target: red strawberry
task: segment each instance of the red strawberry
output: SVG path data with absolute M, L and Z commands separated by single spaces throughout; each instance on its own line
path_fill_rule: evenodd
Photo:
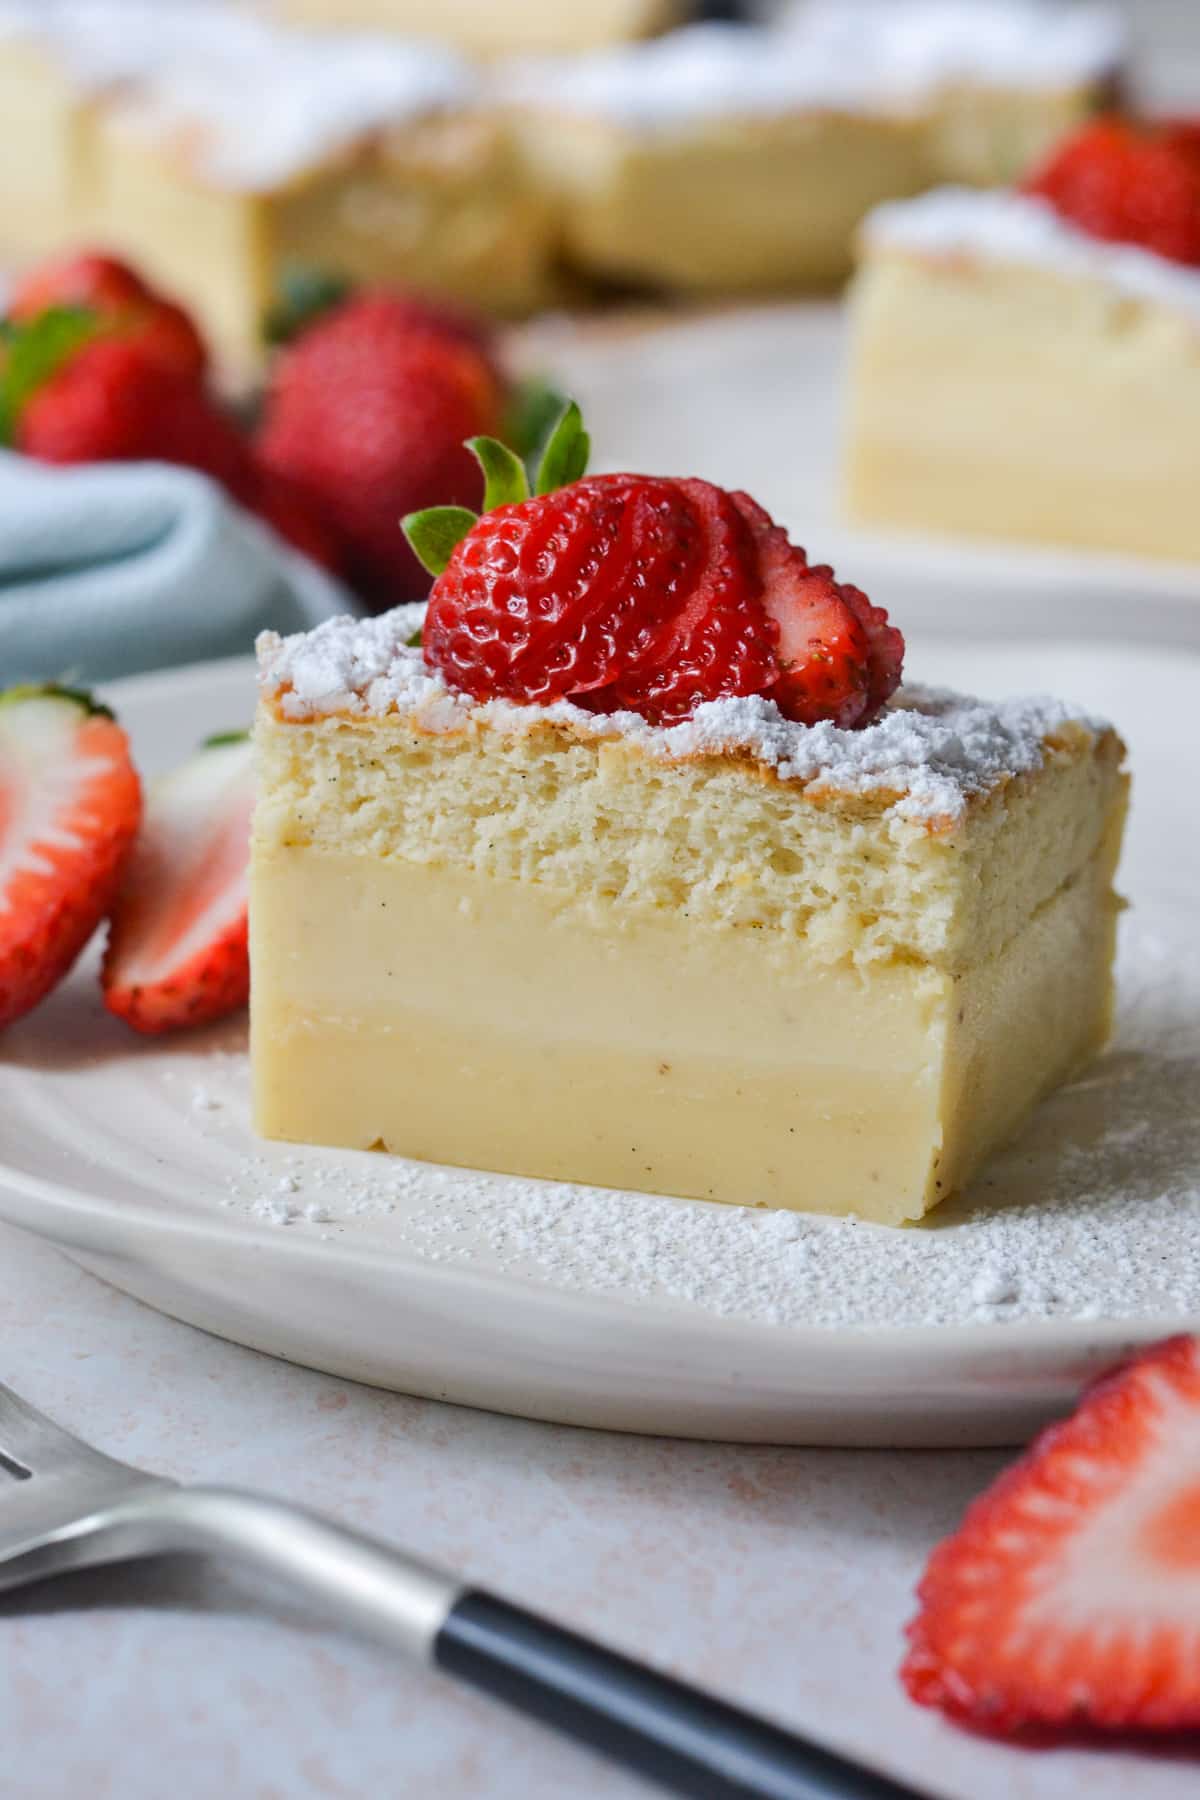
M 16 285 L 9 305 L 9 317 L 26 322 L 53 308 L 82 308 L 91 312 L 121 336 L 136 337 L 145 351 L 182 373 L 201 379 L 205 374 L 208 358 L 203 339 L 184 309 L 155 291 L 135 270 L 114 258 L 96 252 L 82 252 L 49 260 L 28 273 Z
M 111 906 L 140 815 L 140 790 L 125 734 L 106 710 L 95 706 L 87 695 L 52 687 L 14 687 L 0 697 L 0 1027 L 33 1008 L 65 975 Z
M 252 511 L 288 543 L 331 572 L 339 573 L 342 563 L 340 543 L 321 517 L 294 484 L 273 469 L 256 468 L 248 502 Z
M 266 339 L 275 345 L 291 343 L 352 299 L 360 306 L 367 304 L 388 321 L 389 328 L 402 329 L 413 335 L 435 335 L 468 345 L 495 362 L 495 333 L 492 323 L 481 315 L 444 299 L 391 288 L 355 288 L 353 283 L 324 269 L 301 265 L 291 265 L 281 276 L 278 295 L 266 318 Z
M 1058 213 L 1095 237 L 1137 245 L 1183 264 L 1200 264 L 1200 144 L 1195 127 L 1181 124 L 1157 128 L 1110 118 L 1088 123 L 1060 145 L 1026 183 L 1026 190 L 1047 200 Z
M 634 710 L 655 723 L 675 724 L 704 702 L 734 695 L 765 694 L 792 720 L 853 726 L 869 723 L 899 684 L 904 640 L 856 588 L 838 586 L 828 568 L 814 567 L 750 497 L 698 480 L 672 480 L 624 474 L 572 479 L 586 463 L 587 438 L 572 405 L 550 438 L 532 499 L 519 461 L 501 445 L 476 440 L 475 450 L 488 473 L 487 513 L 479 520 L 459 509 L 438 507 L 406 519 L 405 529 L 437 578 L 422 634 L 426 661 L 456 687 L 476 697 L 545 702 L 568 698 L 595 711 Z
M 18 407 L 12 439 L 18 449 L 41 460 L 63 464 L 120 460 L 162 460 L 198 469 L 223 484 L 235 497 L 246 498 L 253 482 L 249 452 L 232 420 L 214 406 L 197 383 L 149 354 L 137 339 L 93 337 L 67 355 Z
M 1200 1728 L 1200 1339 L 1179 1336 L 1150 1349 L 1091 1388 L 1073 1417 L 1046 1430 L 1023 1457 L 971 1506 L 958 1532 L 935 1550 L 919 1590 L 922 1609 L 912 1625 L 903 1678 L 913 1699 L 997 1734 L 1044 1727 L 1173 1732 Z
M 249 990 L 247 934 L 248 848 L 254 789 L 250 741 L 239 735 L 214 740 L 150 790 L 143 827 L 116 900 L 101 979 L 106 1007 L 142 1033 L 154 1034 L 213 1021 L 245 1005 Z
M 492 362 L 472 342 L 413 326 L 411 304 L 383 294 L 367 294 L 337 307 L 280 354 L 273 373 L 259 443 L 261 461 L 290 481 L 326 519 L 344 541 L 348 577 L 371 604 L 388 605 L 426 593 L 429 584 L 397 529 L 404 512 L 440 504 L 477 505 L 483 488 L 480 473 L 462 440 L 496 429 L 503 397 Z

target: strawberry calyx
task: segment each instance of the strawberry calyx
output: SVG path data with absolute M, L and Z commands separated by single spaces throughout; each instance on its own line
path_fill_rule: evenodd
M 105 332 L 105 324 L 93 310 L 84 307 L 54 306 L 27 321 L 5 320 L 0 338 L 0 444 L 13 445 L 24 408 L 36 393 L 53 378 L 78 351 Z
M 482 517 L 504 506 L 518 504 L 569 485 L 585 475 L 592 445 L 577 402 L 568 399 L 547 438 L 532 475 L 514 449 L 492 437 L 473 437 L 466 442 L 486 478 L 481 515 L 461 506 L 438 506 L 411 513 L 402 520 L 402 529 L 416 557 L 434 578 L 443 574 L 455 549 Z
M 350 281 L 327 270 L 293 263 L 285 268 L 279 280 L 277 297 L 267 312 L 263 324 L 264 335 L 268 345 L 281 346 L 291 342 L 351 295 L 353 289 Z

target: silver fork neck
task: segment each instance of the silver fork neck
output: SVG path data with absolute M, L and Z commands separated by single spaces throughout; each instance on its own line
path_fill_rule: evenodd
M 229 1556 L 306 1593 L 328 1616 L 422 1661 L 430 1658 L 435 1638 L 466 1584 L 447 1573 L 297 1507 L 231 1489 L 154 1485 L 111 1506 L 80 1525 L 92 1541 L 80 1561 L 112 1561 L 177 1552 Z

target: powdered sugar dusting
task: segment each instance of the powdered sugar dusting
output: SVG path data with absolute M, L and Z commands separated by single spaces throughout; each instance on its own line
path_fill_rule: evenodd
M 282 183 L 367 133 L 447 108 L 474 104 L 480 83 L 466 60 L 441 45 L 367 33 L 314 33 L 279 29 L 239 8 L 182 0 L 57 0 L 46 9 L 40 29 L 70 78 L 84 91 L 103 91 L 133 83 L 118 112 L 124 127 L 155 137 L 183 140 L 198 172 L 217 184 L 256 191 Z
M 418 1259 L 642 1304 L 668 1304 L 766 1325 L 858 1330 L 883 1325 L 918 1327 L 1056 1319 L 1196 1318 L 1200 1311 L 1200 956 L 1190 943 L 1188 910 L 1149 903 L 1126 922 L 1118 968 L 1118 1029 L 1113 1048 L 1092 1070 L 1044 1104 L 1014 1146 L 991 1161 L 966 1197 L 944 1204 L 921 1226 L 896 1229 L 802 1213 L 764 1211 L 456 1170 L 385 1156 L 266 1145 L 249 1152 L 245 1058 L 224 1055 L 208 1077 L 224 1104 L 189 1120 L 190 1127 L 241 1145 L 223 1201 L 248 1219 Z
M 709 24 L 673 31 L 658 39 L 571 56 L 521 58 L 501 69 L 498 90 L 509 101 L 603 118 L 631 130 L 655 133 L 711 116 L 779 115 L 804 109 L 920 114 L 946 86 L 966 81 L 987 88 L 1049 91 L 1100 80 L 1118 66 L 1126 35 L 1117 9 L 1103 5 L 1076 5 L 1066 9 L 1037 0 L 981 0 L 969 6 L 953 0 L 828 0 L 795 8 L 781 29 Z
M 995 704 L 938 690 L 907 687 L 876 724 L 849 732 L 827 724 L 807 727 L 785 719 L 773 702 L 757 695 L 705 703 L 683 725 L 655 728 L 635 714 L 594 715 L 563 701 L 547 707 L 475 702 L 448 689 L 409 642 L 423 614 L 419 605 L 369 619 L 338 618 L 286 639 L 265 632 L 258 641 L 261 688 L 288 721 L 305 721 L 336 714 L 369 717 L 392 713 L 410 717 L 428 731 L 451 732 L 474 720 L 496 730 L 517 732 L 550 722 L 592 739 L 621 738 L 665 761 L 736 752 L 748 755 L 782 779 L 798 782 L 816 798 L 824 793 L 887 796 L 899 815 L 920 822 L 960 819 L 970 800 L 1008 779 L 1043 765 L 1047 737 L 1076 720 L 1095 732 L 1105 727 L 1055 699 L 1026 697 Z
M 1143 249 L 1093 238 L 1060 217 L 1049 203 L 1038 197 L 1010 191 L 987 192 L 957 187 L 938 188 L 914 200 L 889 203 L 872 211 L 862 230 L 867 249 L 895 249 L 932 257 L 969 256 L 990 262 L 1033 266 L 1065 277 L 1102 282 L 1131 297 L 1163 304 L 1200 322 L 1200 271 Z
M 891 80 L 919 93 L 957 82 L 1046 90 L 1097 81 L 1116 71 L 1127 47 L 1128 32 L 1118 7 L 1105 4 L 1061 4 L 1056 0 L 884 0 L 801 0 L 785 14 L 784 29 L 798 52 L 824 55 L 860 71 L 859 80 L 868 80 L 874 71 L 889 71 Z

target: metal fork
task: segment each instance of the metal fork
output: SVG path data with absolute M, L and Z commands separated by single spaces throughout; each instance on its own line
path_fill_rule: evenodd
M 286 1503 L 218 1487 L 186 1487 L 108 1457 L 69 1433 L 0 1384 L 0 1591 L 80 1568 L 172 1553 L 227 1557 L 276 1577 L 338 1621 L 424 1663 L 438 1666 L 676 1793 L 713 1800 L 921 1800 L 914 1791 L 495 1597 L 408 1555 Z

